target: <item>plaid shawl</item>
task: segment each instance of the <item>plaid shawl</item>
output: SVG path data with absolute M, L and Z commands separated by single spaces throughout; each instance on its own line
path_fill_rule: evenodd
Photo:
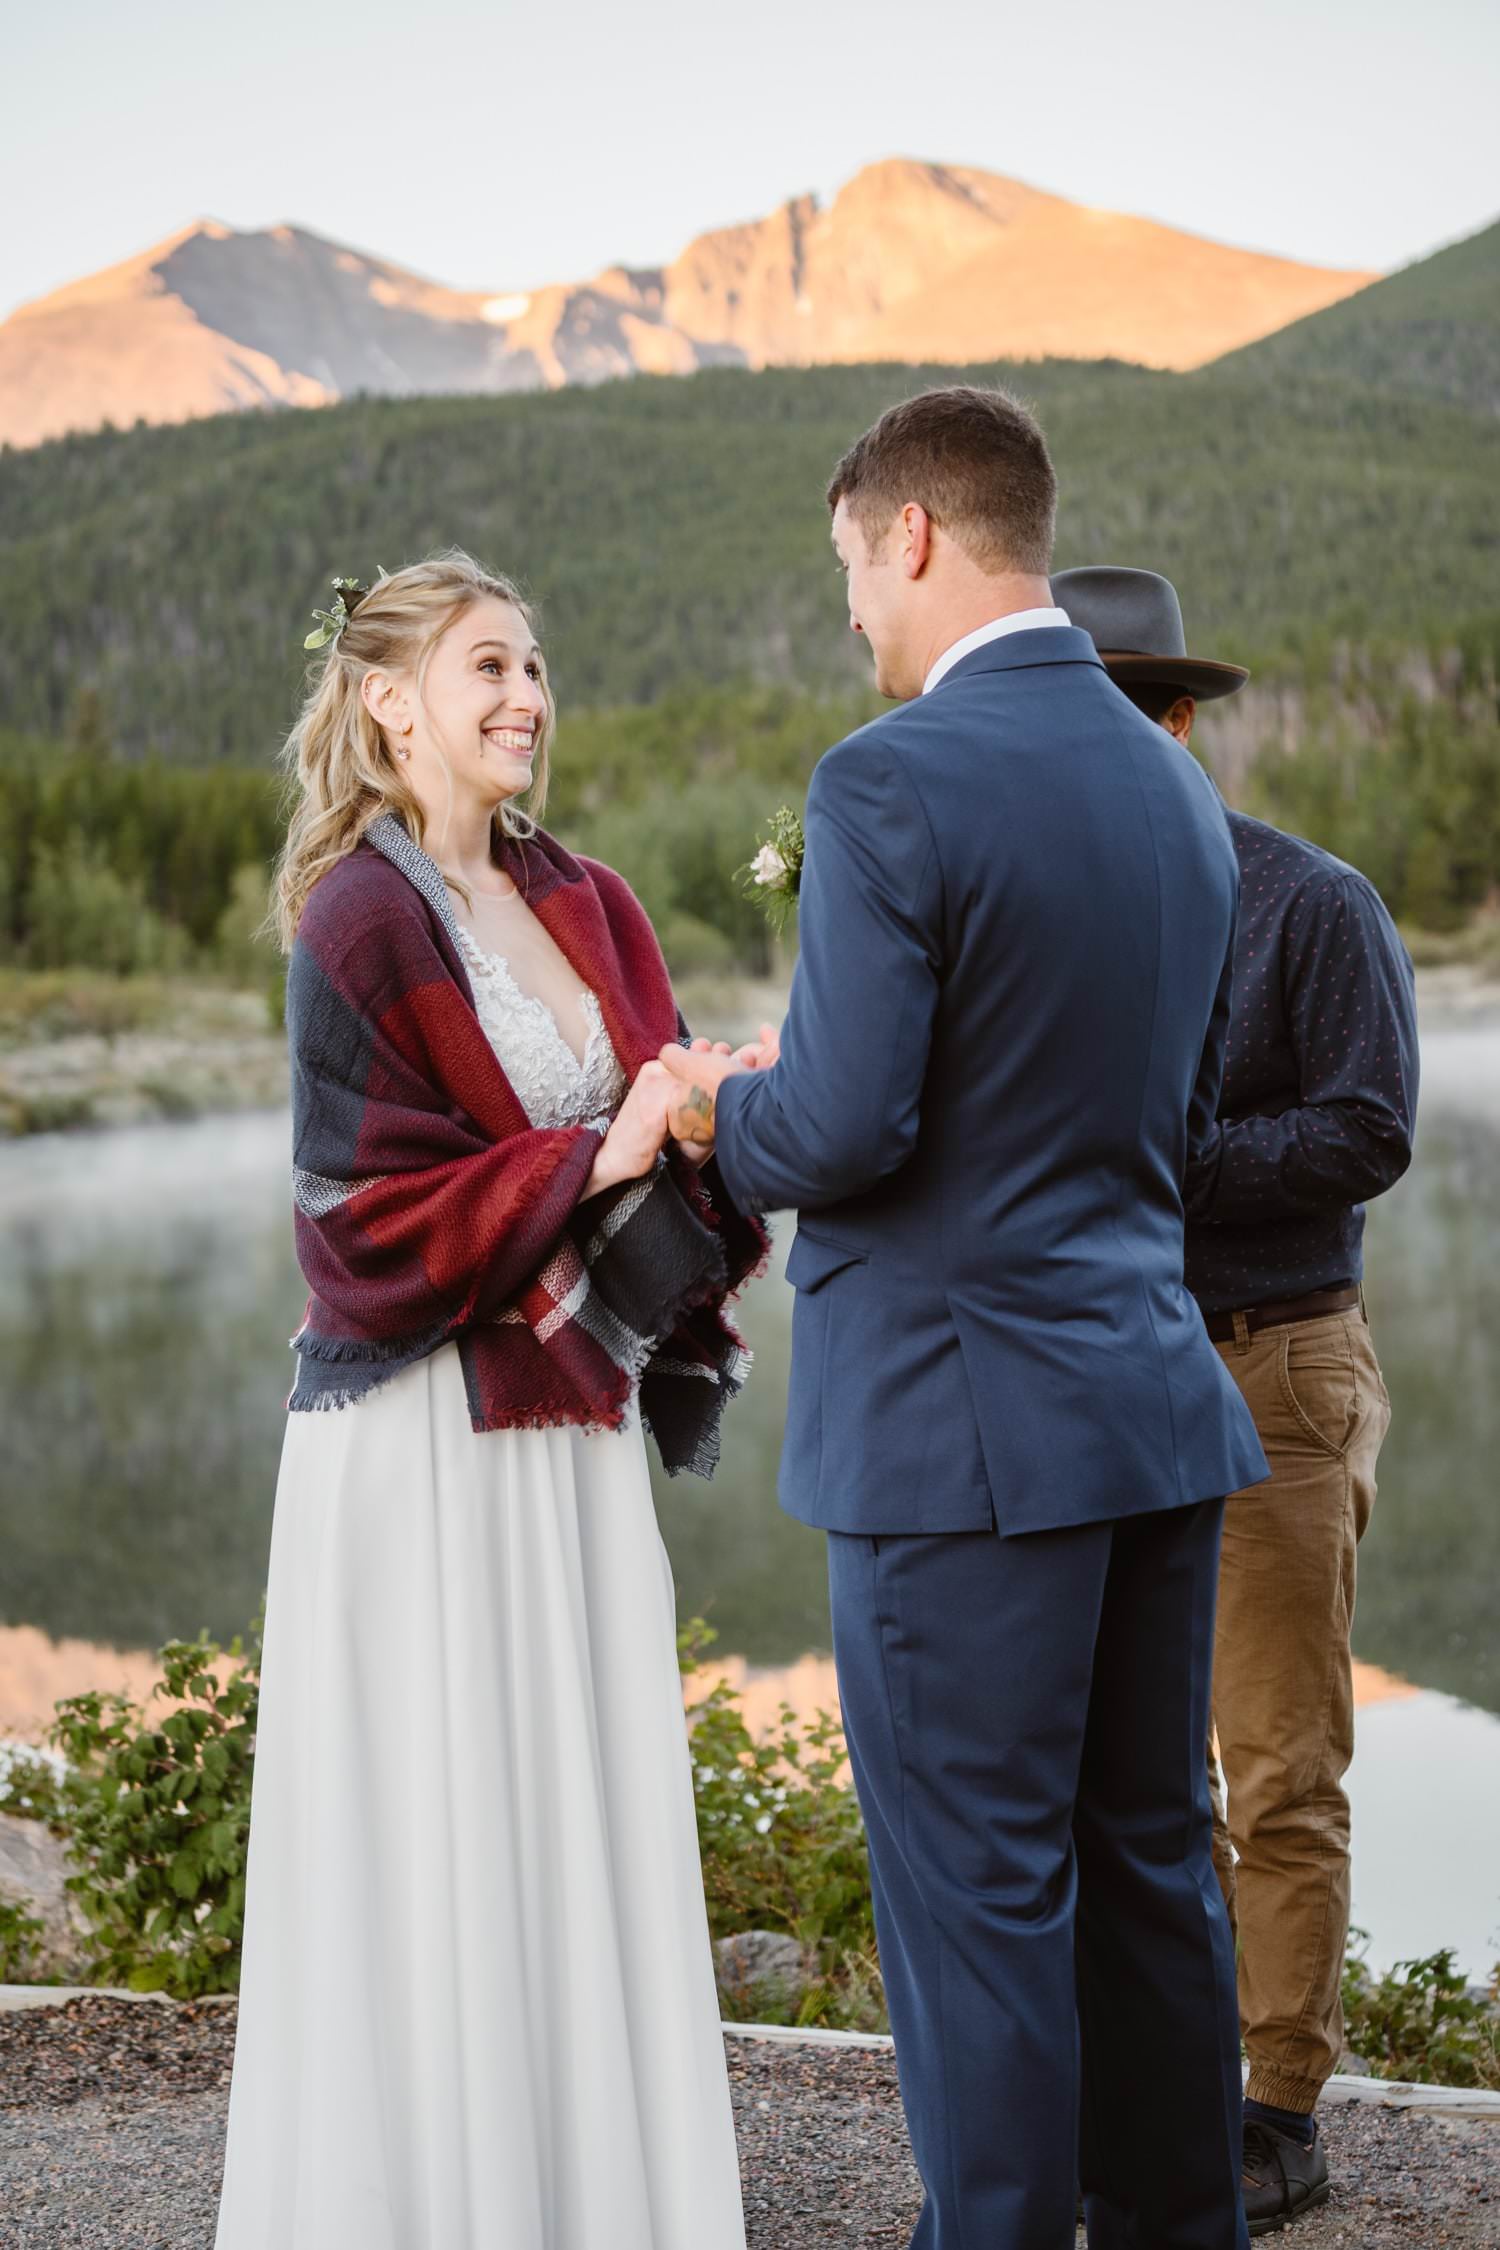
M 475 1431 L 559 1425 L 618 1429 L 634 1394 L 668 1471 L 714 1472 L 723 1406 L 743 1384 L 751 1355 L 725 1317 L 725 1305 L 764 1264 L 770 1240 L 762 1224 L 735 1209 L 712 1160 L 699 1172 L 673 1153 L 649 1175 L 580 1202 L 603 1127 L 533 1128 L 479 1023 L 443 874 L 388 812 L 309 894 L 288 967 L 287 1016 L 292 1072 L 296 1251 L 312 1295 L 293 1346 L 299 1356 L 290 1410 L 342 1408 L 450 1339 L 456 1339 Z M 686 1032 L 650 922 L 625 882 L 603 864 L 574 857 L 543 832 L 499 855 L 539 919 L 598 1002 L 626 1076 Z

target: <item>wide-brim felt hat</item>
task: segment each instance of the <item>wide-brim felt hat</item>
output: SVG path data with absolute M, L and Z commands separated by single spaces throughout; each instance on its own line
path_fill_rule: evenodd
M 1071 623 L 1089 634 L 1109 675 L 1122 684 L 1138 682 L 1174 686 L 1202 701 L 1234 694 L 1250 677 L 1246 667 L 1189 656 L 1178 595 L 1170 580 L 1152 571 L 1116 566 L 1087 566 L 1062 571 L 1051 578 L 1054 602 L 1067 611 Z

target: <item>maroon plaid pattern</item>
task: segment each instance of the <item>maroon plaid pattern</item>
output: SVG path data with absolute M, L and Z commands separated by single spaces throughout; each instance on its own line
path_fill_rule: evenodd
M 673 1155 L 645 1178 L 578 1204 L 603 1135 L 596 1127 L 532 1128 L 479 1023 L 442 874 L 389 813 L 311 891 L 289 964 L 287 1020 L 292 1063 L 296 1247 L 312 1295 L 297 1336 L 298 1376 L 287 1405 L 294 1411 L 343 1407 L 451 1338 L 457 1340 L 475 1431 L 563 1424 L 616 1429 L 638 1384 L 642 1414 L 669 1469 L 713 1473 L 723 1404 L 742 1386 L 750 1358 L 724 1307 L 767 1260 L 767 1231 L 733 1206 L 712 1162 L 700 1173 Z M 650 921 L 621 877 L 541 834 L 503 847 L 501 860 L 570 964 L 598 996 L 605 1025 L 628 1077 L 685 1031 Z

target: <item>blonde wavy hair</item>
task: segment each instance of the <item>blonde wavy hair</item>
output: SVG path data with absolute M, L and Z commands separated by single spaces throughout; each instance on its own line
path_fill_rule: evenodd
M 372 821 L 385 811 L 397 815 L 420 846 L 424 841 L 424 815 L 382 730 L 362 699 L 361 681 L 371 670 L 414 673 L 419 699 L 427 662 L 438 639 L 474 602 L 492 595 L 516 606 L 535 635 L 534 613 L 515 585 L 455 546 L 378 578 L 330 643 L 281 754 L 294 797 L 286 839 L 275 870 L 269 925 L 289 953 L 309 892 L 318 879 L 355 847 Z M 510 799 L 496 809 L 495 826 L 501 834 L 518 838 L 532 835 L 545 804 L 556 709 L 543 661 L 539 677 L 546 708 L 537 734 L 532 781 L 520 802 Z M 458 878 L 444 870 L 447 881 L 468 897 Z

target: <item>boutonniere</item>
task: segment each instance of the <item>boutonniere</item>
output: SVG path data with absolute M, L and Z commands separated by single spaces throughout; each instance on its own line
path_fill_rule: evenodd
M 798 902 L 806 841 L 801 819 L 790 807 L 782 806 L 774 815 L 753 859 L 737 871 L 744 895 L 757 900 L 762 905 L 775 932 L 779 937 Z

